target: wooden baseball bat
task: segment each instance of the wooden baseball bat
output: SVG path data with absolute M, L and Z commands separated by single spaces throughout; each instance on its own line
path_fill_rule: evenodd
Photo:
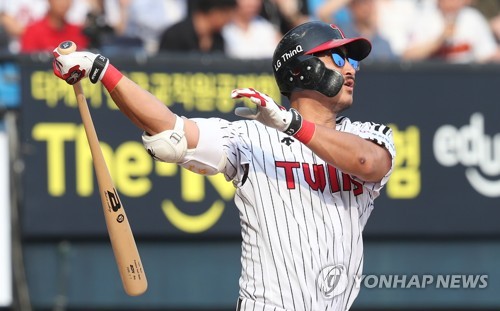
M 107 228 L 116 261 L 125 292 L 131 296 L 137 296 L 143 294 L 147 289 L 147 281 L 140 257 L 130 225 L 121 201 L 116 190 L 103 155 L 83 90 L 80 82 L 76 82 L 73 86 L 82 120 L 90 148 L 99 189 Z M 58 47 L 58 52 L 62 55 L 66 55 L 76 51 L 76 44 L 70 41 L 64 41 Z

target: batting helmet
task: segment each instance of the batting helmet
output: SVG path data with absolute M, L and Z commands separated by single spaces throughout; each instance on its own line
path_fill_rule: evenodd
M 289 97 L 292 91 L 298 89 L 304 89 L 315 90 L 327 96 L 332 97 L 336 95 L 340 90 L 344 82 L 342 74 L 334 70 L 327 69 L 322 61 L 312 54 L 342 46 L 346 47 L 348 56 L 353 59 L 359 61 L 365 58 L 371 52 L 371 44 L 367 39 L 361 38 L 346 38 L 342 31 L 336 25 L 316 21 L 312 21 L 297 26 L 286 33 L 276 47 L 273 57 L 273 66 L 275 79 L 282 94 Z

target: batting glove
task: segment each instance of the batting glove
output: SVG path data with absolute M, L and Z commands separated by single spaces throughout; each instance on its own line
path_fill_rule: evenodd
M 244 98 L 242 97 L 248 98 L 257 106 L 253 107 L 237 107 L 235 110 L 235 114 L 239 116 L 259 121 L 265 125 L 276 129 L 290 135 L 294 135 L 299 131 L 302 126 L 302 116 L 293 108 L 289 110 L 282 106 L 277 104 L 272 98 L 267 95 L 257 91 L 252 88 L 233 89 L 231 96 L 233 99 Z
M 109 64 L 109 60 L 105 57 L 101 55 L 88 52 L 74 52 L 67 55 L 63 55 L 59 54 L 56 47 L 53 52 L 54 57 L 53 68 L 54 74 L 68 83 L 68 84 L 73 85 L 85 77 L 89 77 L 90 81 L 94 84 L 101 80 Z

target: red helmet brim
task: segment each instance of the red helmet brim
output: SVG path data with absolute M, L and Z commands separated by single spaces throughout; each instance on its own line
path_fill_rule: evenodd
M 305 54 L 309 55 L 343 46 L 347 47 L 349 57 L 356 60 L 360 61 L 367 57 L 371 50 L 371 43 L 367 39 L 361 38 L 347 38 L 343 39 L 335 39 L 326 42 L 306 52 Z

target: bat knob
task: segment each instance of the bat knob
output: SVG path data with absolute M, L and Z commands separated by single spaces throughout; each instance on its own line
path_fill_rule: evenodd
M 58 51 L 61 55 L 66 55 L 72 53 L 76 51 L 77 47 L 75 43 L 71 41 L 62 41 L 64 42 L 60 43 L 57 49 Z

